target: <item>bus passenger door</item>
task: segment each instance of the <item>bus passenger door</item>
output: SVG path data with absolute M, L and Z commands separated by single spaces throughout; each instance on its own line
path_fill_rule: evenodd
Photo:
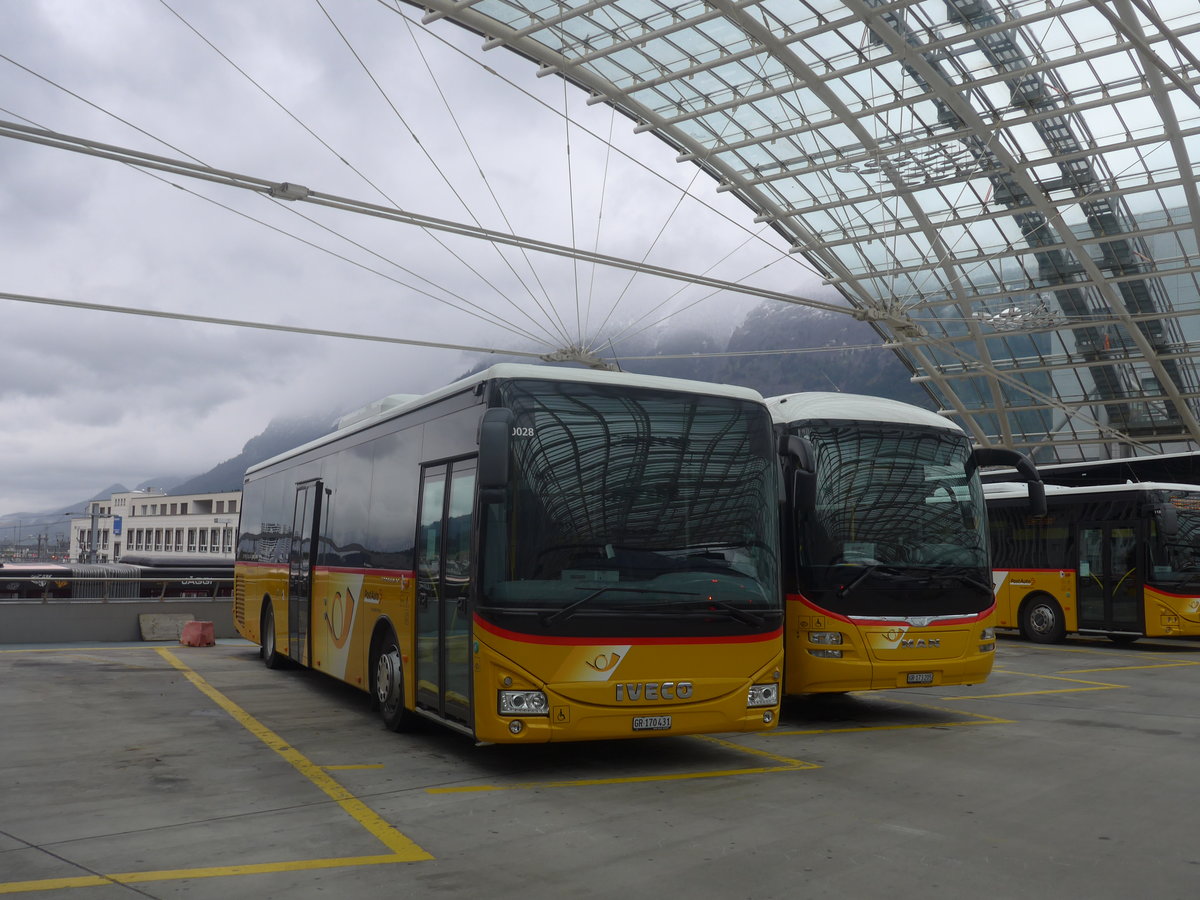
M 288 656 L 304 665 L 311 665 L 309 641 L 309 624 L 315 547 L 323 493 L 321 480 L 315 480 L 297 485 L 289 551 L 288 606 Z
M 1084 630 L 1124 631 L 1140 633 L 1144 631 L 1142 594 L 1143 590 L 1142 567 L 1138 558 L 1139 548 L 1136 525 L 1126 523 L 1103 523 L 1080 529 L 1080 551 L 1078 589 L 1079 629 Z
M 417 574 L 417 702 L 444 717 L 471 726 L 471 622 L 470 597 L 472 565 L 471 555 L 476 468 L 475 459 L 427 467 L 423 472 L 418 533 Z

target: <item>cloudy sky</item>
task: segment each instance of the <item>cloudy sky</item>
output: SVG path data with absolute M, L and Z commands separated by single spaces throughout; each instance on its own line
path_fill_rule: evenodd
M 0 4 L 0 119 L 332 194 L 616 255 L 781 290 L 813 290 L 813 279 L 752 222 L 752 215 L 658 142 L 555 78 L 535 78 L 535 65 L 503 50 L 481 52 L 481 39 L 444 22 L 424 29 L 415 10 L 359 0 L 256 0 L 216 4 L 202 0 L 31 0 Z M 13 294 L 508 350 L 550 351 L 570 342 L 611 335 L 660 304 L 682 322 L 738 320 L 757 301 L 662 280 L 509 250 L 340 210 L 267 199 L 254 193 L 0 136 L 0 291 Z M 111 483 L 196 474 L 235 454 L 275 416 L 325 411 L 349 398 L 420 392 L 439 386 L 475 364 L 470 353 L 164 320 L 0 299 L 5 352 L 0 359 L 0 514 L 47 509 L 81 500 Z

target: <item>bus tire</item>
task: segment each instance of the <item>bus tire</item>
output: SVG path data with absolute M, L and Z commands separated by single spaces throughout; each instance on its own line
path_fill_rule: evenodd
M 1062 643 L 1066 633 L 1064 615 L 1060 605 L 1052 596 L 1042 594 L 1033 596 L 1025 601 L 1020 611 L 1020 630 L 1023 636 L 1036 643 L 1049 644 Z
M 284 664 L 284 659 L 278 652 L 276 648 L 276 640 L 275 623 L 272 605 L 270 599 L 265 599 L 261 616 L 260 631 L 260 648 L 259 655 L 268 669 L 280 669 Z
M 413 723 L 413 713 L 405 707 L 404 696 L 403 664 L 396 637 L 389 628 L 375 644 L 371 662 L 372 702 L 379 711 L 384 724 L 390 731 L 399 732 L 409 730 Z

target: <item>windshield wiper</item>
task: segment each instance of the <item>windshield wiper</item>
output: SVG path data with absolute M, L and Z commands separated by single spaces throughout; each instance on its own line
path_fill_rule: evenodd
M 720 610 L 726 613 L 731 617 L 743 623 L 756 627 L 762 627 L 766 622 L 762 615 L 726 602 L 705 598 L 702 602 L 708 604 L 708 608 L 712 611 Z
M 1200 571 L 1192 570 L 1193 571 L 1174 572 L 1171 574 L 1178 575 L 1176 579 L 1172 580 L 1168 578 L 1158 578 L 1157 581 L 1162 582 L 1170 582 L 1173 588 L 1185 587 L 1189 586 L 1198 579 L 1200 579 Z
M 743 623 L 756 627 L 762 627 L 766 621 L 762 615 L 727 602 L 714 599 L 706 595 L 683 591 L 655 590 L 651 593 L 658 595 L 669 595 L 689 598 L 684 601 L 675 601 L 658 602 L 651 600 L 646 603 L 629 607 L 627 611 L 648 611 L 656 607 L 703 606 L 702 612 L 723 613 Z M 599 596 L 608 592 L 646 593 L 645 588 L 627 588 L 605 587 L 594 591 L 579 599 L 551 613 L 542 616 L 540 620 L 544 628 L 574 616 L 579 609 Z
M 898 577 L 912 578 L 913 576 L 895 567 L 881 563 L 876 563 L 867 566 L 850 582 L 839 589 L 838 598 L 844 598 L 856 589 L 869 575 L 876 574 L 886 575 L 893 578 Z
M 948 579 L 957 581 L 962 584 L 974 587 L 993 595 L 995 591 L 994 585 L 985 582 L 977 578 L 966 572 L 958 571 L 947 571 L 933 574 L 935 579 L 944 580 Z
M 644 593 L 646 589 L 640 588 L 602 587 L 571 603 L 551 613 L 542 616 L 540 621 L 543 626 L 548 626 L 571 617 L 580 608 L 599 596 L 609 592 Z M 682 592 L 656 591 L 655 593 L 685 593 Z
M 642 610 L 649 610 L 657 607 L 664 608 L 694 607 L 697 614 L 713 613 L 722 613 L 743 623 L 762 628 L 765 622 L 764 615 L 728 602 L 716 599 L 709 595 L 695 593 L 656 591 L 656 593 L 669 593 L 690 597 L 684 601 L 656 603 L 652 601 L 635 608 Z

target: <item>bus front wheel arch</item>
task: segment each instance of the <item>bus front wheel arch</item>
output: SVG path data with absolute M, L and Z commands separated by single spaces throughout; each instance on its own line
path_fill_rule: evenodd
M 389 627 L 383 627 L 373 639 L 370 663 L 370 673 L 372 706 L 378 709 L 384 724 L 391 731 L 400 732 L 409 730 L 413 724 L 414 714 L 405 707 L 404 690 L 403 661 L 394 631 Z
M 1050 644 L 1063 642 L 1066 632 L 1064 614 L 1060 604 L 1048 594 L 1035 594 L 1025 600 L 1020 611 L 1020 631 L 1025 638 L 1037 643 Z
M 272 602 L 270 597 L 263 597 L 260 623 L 260 648 L 259 655 L 268 669 L 277 669 L 283 666 L 284 660 L 277 650 L 275 624 Z

